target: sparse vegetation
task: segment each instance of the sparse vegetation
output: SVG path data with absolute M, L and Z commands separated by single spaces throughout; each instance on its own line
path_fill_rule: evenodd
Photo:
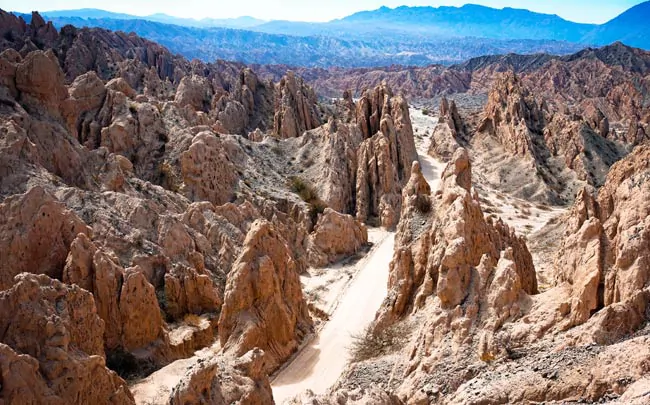
M 185 315 L 183 320 L 185 324 L 186 324 L 193 327 L 200 327 L 203 322 L 203 319 L 199 316 L 195 314 L 188 314 L 186 315 Z
M 423 214 L 428 214 L 431 210 L 431 201 L 428 195 L 417 195 L 416 198 L 415 202 L 415 206 L 417 211 Z
M 299 195 L 302 200 L 308 203 L 312 203 L 313 201 L 319 199 L 316 190 L 309 184 L 304 180 L 299 177 L 292 177 L 290 186 L 292 191 L 298 195 Z
M 408 341 L 409 335 L 404 328 L 397 324 L 381 330 L 373 330 L 371 326 L 367 327 L 361 334 L 352 336 L 352 344 L 350 348 L 350 362 L 353 363 L 367 360 L 392 353 L 400 349 Z
M 302 200 L 309 204 L 309 213 L 312 223 L 315 224 L 319 215 L 323 213 L 327 206 L 319 197 L 317 191 L 307 182 L 299 177 L 292 177 L 290 187 L 293 192 L 300 196 Z
M 429 109 L 425 108 L 422 109 L 422 114 L 426 116 L 429 116 L 430 114 L 430 113 Z
M 117 373 L 118 375 L 126 380 L 136 380 L 149 375 L 157 369 L 156 365 L 152 361 L 138 359 L 131 353 L 120 348 L 106 352 L 106 366 Z

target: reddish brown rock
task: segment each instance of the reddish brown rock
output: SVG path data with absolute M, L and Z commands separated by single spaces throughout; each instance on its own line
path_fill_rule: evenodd
M 67 98 L 68 92 L 64 84 L 64 76 L 63 72 L 59 66 L 57 58 L 52 51 L 43 52 L 41 51 L 36 51 L 28 54 L 22 62 L 17 66 L 16 75 L 16 87 L 21 93 L 21 101 L 31 104 L 41 104 L 52 114 L 57 115 L 62 101 Z
M 181 167 L 186 193 L 191 200 L 207 200 L 216 205 L 220 205 L 230 202 L 239 179 L 234 165 L 232 161 L 233 156 L 228 153 L 234 150 L 213 134 L 209 133 L 201 133 L 194 138 L 192 145 L 181 157 Z
M 41 187 L 34 187 L 23 195 L 7 198 L 0 206 L 0 250 L 2 257 L 0 261 L 0 291 L 9 288 L 13 283 L 13 277 L 19 273 L 26 272 L 45 274 L 53 278 L 62 279 L 63 270 L 71 243 L 79 233 L 90 234 L 90 229 L 76 215 L 55 199 Z
M 2 378 L 1 397 L 12 404 L 44 403 L 49 404 L 91 403 L 135 404 L 125 382 L 105 366 L 103 336 L 104 323 L 97 314 L 92 295 L 76 286 L 67 286 L 44 275 L 21 274 L 17 276 L 13 287 L 0 293 L 0 322 L 3 331 L 0 337 L 0 366 Z
M 187 105 L 192 107 L 196 111 L 206 111 L 209 109 L 212 97 L 212 87 L 206 78 L 201 77 L 194 75 L 186 76 L 181 80 L 176 92 L 175 101 L 177 103 L 182 107 Z
M 159 339 L 163 337 L 163 321 L 154 288 L 147 280 L 138 268 L 125 270 L 123 283 L 121 288 L 119 306 L 123 326 L 122 335 L 122 344 L 128 351 L 146 347 Z
M 265 221 L 256 221 L 251 227 L 244 243 L 244 249 L 234 265 L 228 277 L 224 299 L 219 322 L 219 337 L 225 352 L 240 356 L 252 349 L 258 347 L 265 351 L 267 358 L 267 370 L 274 370 L 296 350 L 302 339 L 311 328 L 311 321 L 303 295 L 295 262 L 286 244 L 280 237 L 272 225 Z
M 200 314 L 208 312 L 217 313 L 221 307 L 222 300 L 215 284 L 209 274 L 199 274 L 196 269 L 184 266 L 177 266 L 173 271 L 165 275 L 165 296 L 167 301 L 166 312 L 172 317 L 177 319 L 188 313 Z

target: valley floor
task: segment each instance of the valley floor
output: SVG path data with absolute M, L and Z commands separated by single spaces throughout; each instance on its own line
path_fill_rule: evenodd
M 393 255 L 395 233 L 376 228 L 369 230 L 369 241 L 374 245 L 362 258 L 355 262 L 340 263 L 324 269 L 311 269 L 302 279 L 305 295 L 323 311 L 325 319 L 320 319 L 316 332 L 272 379 L 273 394 L 276 403 L 280 404 L 306 390 L 310 390 L 317 394 L 323 394 L 336 382 L 348 364 L 349 358 L 348 352 L 356 336 L 360 335 L 373 320 L 378 309 L 386 296 L 390 261 Z M 476 188 L 486 209 L 486 214 L 493 213 L 499 216 L 520 234 L 531 235 L 550 221 L 563 213 L 564 209 L 531 204 L 477 184 Z M 196 356 L 172 363 L 131 387 L 137 404 L 165 404 L 172 388 L 177 384 L 188 368 L 217 351 L 218 346 L 197 352 Z M 412 109 L 410 111 L 416 136 L 416 144 L 423 174 L 433 190 L 438 190 L 445 163 L 427 155 L 431 134 L 438 118 L 422 114 L 422 110 Z

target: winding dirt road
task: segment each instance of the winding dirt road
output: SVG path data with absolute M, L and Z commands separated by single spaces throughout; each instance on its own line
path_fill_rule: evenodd
M 329 321 L 315 338 L 297 354 L 290 364 L 280 371 L 272 382 L 273 393 L 276 403 L 280 404 L 308 389 L 317 394 L 322 394 L 334 384 L 346 367 L 348 360 L 348 349 L 352 343 L 354 336 L 362 332 L 372 321 L 387 293 L 389 266 L 393 254 L 395 234 L 386 232 L 386 237 L 371 250 L 340 300 L 339 304 Z M 418 145 L 423 174 L 433 189 L 437 190 L 444 165 L 427 155 L 422 145 Z M 420 117 L 414 124 L 424 129 L 432 129 L 438 119 L 426 117 Z

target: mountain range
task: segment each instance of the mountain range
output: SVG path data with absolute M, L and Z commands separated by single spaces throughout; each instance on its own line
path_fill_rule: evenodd
M 382 7 L 376 10 L 360 12 L 341 19 L 323 23 L 280 21 L 267 22 L 250 17 L 242 17 L 235 19 L 187 19 L 158 14 L 143 17 L 94 9 L 66 10 L 41 13 L 59 28 L 66 25 L 99 27 L 117 31 L 132 32 L 162 44 L 187 57 L 205 60 L 225 59 L 255 64 L 281 64 L 311 67 L 359 67 L 384 66 L 395 64 L 420 66 L 459 63 L 478 56 L 511 53 L 545 53 L 561 55 L 573 53 L 587 46 L 604 45 L 619 41 L 631 46 L 650 50 L 650 37 L 647 33 L 647 23 L 650 19 L 650 0 L 631 8 L 619 16 L 602 25 L 584 24 L 568 21 L 558 16 L 511 8 L 498 9 L 475 5 L 467 5 L 460 7 Z M 29 22 L 30 15 L 22 15 Z

